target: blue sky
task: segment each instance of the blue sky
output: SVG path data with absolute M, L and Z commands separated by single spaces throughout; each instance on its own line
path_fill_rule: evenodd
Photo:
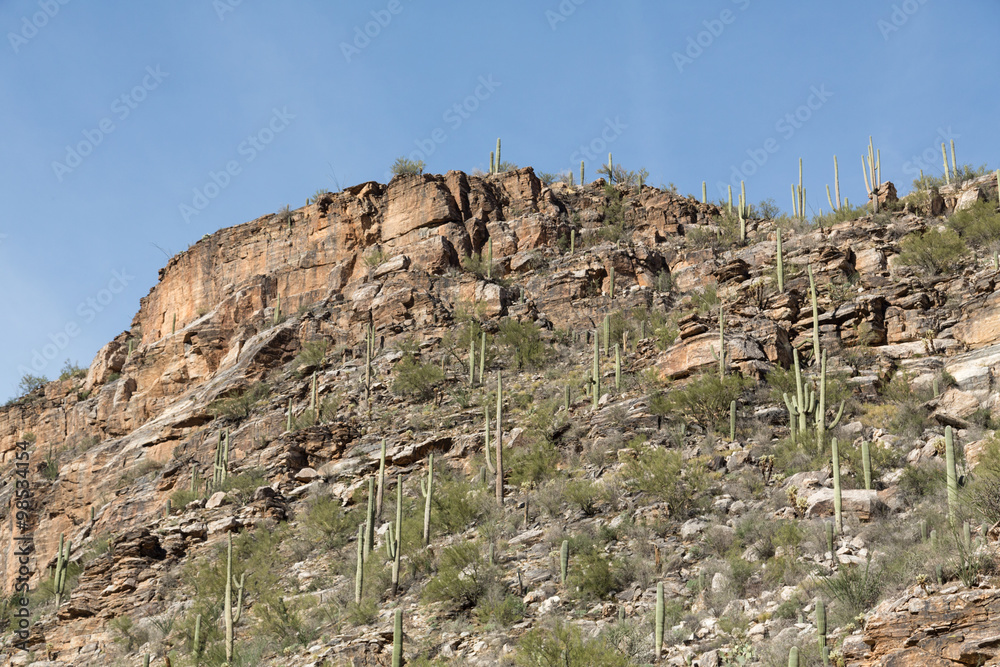
M 728 0 L 601 3 L 596 0 L 512 0 L 496 2 L 178 0 L 160 1 L 6 0 L 0 4 L 3 161 L 3 217 L 0 221 L 0 269 L 6 313 L 0 330 L 0 401 L 13 396 L 24 372 L 56 377 L 66 358 L 87 366 L 100 346 L 125 329 L 168 258 L 207 234 L 304 201 L 317 190 L 388 178 L 390 164 L 401 155 L 425 159 L 428 172 L 485 169 L 497 136 L 503 139 L 503 159 L 550 173 L 578 167 L 582 155 L 591 179 L 609 151 L 628 169 L 648 168 L 650 185 L 674 183 L 682 193 L 699 193 L 704 179 L 713 199 L 728 182 L 745 179 L 751 203 L 772 197 L 787 211 L 801 156 L 811 208 L 827 207 L 824 186 L 833 180 L 832 156 L 839 157 L 842 192 L 857 204 L 865 198 L 860 162 L 870 135 L 881 152 L 883 177 L 907 192 L 919 168 L 940 175 L 940 142 L 955 138 L 959 163 L 1000 167 L 1000 134 L 997 130 L 1000 4 L 993 0 L 947 3 L 937 0 L 766 3 L 761 0 Z

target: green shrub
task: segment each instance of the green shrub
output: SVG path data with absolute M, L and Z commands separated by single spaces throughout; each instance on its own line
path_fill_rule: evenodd
M 870 207 L 866 205 L 861 205 L 857 206 L 842 206 L 839 210 L 819 215 L 814 216 L 813 223 L 820 228 L 828 227 L 840 222 L 853 221 L 865 216 L 871 211 Z
M 508 483 L 517 486 L 527 483 L 537 484 L 558 474 L 557 466 L 561 458 L 560 453 L 553 444 L 545 440 L 541 440 L 522 447 L 505 450 L 504 463 L 508 469 L 507 478 Z
M 59 380 L 62 381 L 69 379 L 81 379 L 86 377 L 88 370 L 89 369 L 83 368 L 67 359 L 60 373 Z
M 339 499 L 329 495 L 319 495 L 310 498 L 303 514 L 298 521 L 300 534 L 310 543 L 329 550 L 338 549 L 346 545 L 355 534 L 360 520 L 355 507 L 343 507 Z
M 872 567 L 870 559 L 864 566 L 856 565 L 841 565 L 836 575 L 824 578 L 821 581 L 826 592 L 843 606 L 849 617 L 853 618 L 866 612 L 878 602 L 882 594 L 885 583 L 882 567 Z
M 628 658 L 607 645 L 602 639 L 585 639 L 578 627 L 557 621 L 552 627 L 536 627 L 524 635 L 519 642 L 515 655 L 515 663 L 521 667 L 563 667 L 568 664 L 592 667 L 626 667 L 630 664 Z
M 394 367 L 394 379 L 392 387 L 394 393 L 423 400 L 427 400 L 433 397 L 436 385 L 445 378 L 439 365 L 432 363 L 423 363 L 418 360 L 416 344 L 411 340 L 401 344 L 400 349 L 404 354 Z
M 743 392 L 753 384 L 753 380 L 734 374 L 729 374 L 722 378 L 716 372 L 706 372 L 694 378 L 681 388 L 666 390 L 662 402 L 657 402 L 656 409 L 663 411 L 653 413 L 669 417 L 675 420 L 698 424 L 705 428 L 727 428 L 731 401 L 738 399 Z
M 250 502 L 257 488 L 270 485 L 269 481 L 265 475 L 264 470 L 259 468 L 251 468 L 237 475 L 229 475 L 218 489 L 225 492 L 237 505 L 244 505 Z
M 443 602 L 457 609 L 470 609 L 476 607 L 498 581 L 500 576 L 499 569 L 489 564 L 486 559 L 486 545 L 476 542 L 462 542 L 445 548 L 441 554 L 436 574 L 427 584 L 424 590 L 425 597 L 431 601 Z
M 970 245 L 974 247 L 995 245 L 1000 239 L 1000 213 L 997 213 L 995 202 L 978 201 L 970 208 L 955 212 L 949 220 L 950 226 Z
M 25 374 L 20 380 L 18 386 L 18 396 L 23 397 L 39 389 L 50 381 L 44 376 L 37 376 L 30 374 Z
M 959 165 L 951 174 L 950 183 L 959 183 L 982 176 L 988 173 L 986 163 L 977 168 L 968 164 Z M 913 180 L 913 190 L 918 191 L 944 187 L 948 182 L 943 173 L 939 176 L 935 176 L 926 174 Z
M 391 168 L 392 175 L 414 174 L 418 175 L 423 173 L 426 164 L 422 160 L 414 161 L 404 156 L 396 159 Z
M 707 471 L 702 463 L 696 460 L 685 463 L 680 452 L 657 447 L 655 448 L 635 447 L 635 454 L 629 457 L 622 470 L 622 481 L 629 487 L 649 494 L 667 502 L 670 509 L 671 515 L 684 516 L 691 510 L 702 505 L 705 499 L 701 497 L 706 489 L 708 480 Z
M 321 339 L 306 343 L 292 362 L 291 367 L 301 376 L 298 369 L 308 368 L 320 365 L 325 358 L 329 343 L 326 339 Z
M 247 418 L 256 406 L 269 397 L 271 388 L 265 383 L 259 382 L 237 394 L 228 397 L 216 399 L 208 406 L 207 410 L 212 416 L 238 420 Z
M 935 275 L 954 269 L 955 263 L 968 252 L 965 244 L 957 232 L 951 229 L 940 231 L 935 228 L 921 233 L 912 233 L 903 238 L 900 244 L 899 262 L 904 265 L 918 267 Z
M 496 340 L 507 352 L 516 369 L 540 366 L 545 359 L 547 351 L 542 341 L 539 328 L 531 321 L 519 321 L 508 318 L 501 321 Z

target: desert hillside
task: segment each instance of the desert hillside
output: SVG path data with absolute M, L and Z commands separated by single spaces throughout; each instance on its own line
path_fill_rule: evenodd
M 530 167 L 488 174 L 399 174 L 387 184 L 368 182 L 211 234 L 169 260 L 126 331 L 105 345 L 91 363 L 0 407 L 0 568 L 4 664 L 25 666 L 226 665 L 289 666 L 392 665 L 396 640 L 405 665 L 788 665 L 796 653 L 799 665 L 1000 665 L 1000 437 L 1000 296 L 998 175 L 961 173 L 948 184 L 926 179 L 901 199 L 892 183 L 877 183 L 870 201 L 817 216 L 782 215 L 774 202 L 711 201 L 643 183 L 643 175 L 615 166 L 587 185 L 540 178 Z M 16 593 L 20 575 L 31 594 Z

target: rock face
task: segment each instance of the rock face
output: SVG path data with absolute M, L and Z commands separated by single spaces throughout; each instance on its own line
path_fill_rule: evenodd
M 614 349 L 603 358 L 603 395 L 583 402 L 590 370 L 590 347 L 580 368 L 564 369 L 557 397 L 544 395 L 548 373 L 523 372 L 535 385 L 512 392 L 516 407 L 542 410 L 558 402 L 563 426 L 504 425 L 503 447 L 518 455 L 533 446 L 536 429 L 558 449 L 574 449 L 599 477 L 636 453 L 622 444 L 639 436 L 658 447 L 675 448 L 716 476 L 739 471 L 785 498 L 772 479 L 774 461 L 765 451 L 788 424 L 784 406 L 740 406 L 740 425 L 752 420 L 754 444 L 741 432 L 705 455 L 710 439 L 698 432 L 685 443 L 669 442 L 649 407 L 647 380 L 672 390 L 701 372 L 716 372 L 720 352 L 729 370 L 758 378 L 790 365 L 798 348 L 808 383 L 817 374 L 811 346 L 815 323 L 837 380 L 860 396 L 876 394 L 897 368 L 926 390 L 947 371 L 957 384 L 920 407 L 939 422 L 958 426 L 1000 403 L 995 380 L 1000 373 L 1000 309 L 995 271 L 975 268 L 949 278 L 922 278 L 894 261 L 900 237 L 928 223 L 906 212 L 784 233 L 786 288 L 778 293 L 774 273 L 776 229 L 771 221 L 751 220 L 748 244 L 722 244 L 718 207 L 650 187 L 542 185 L 531 169 L 481 177 L 458 173 L 400 176 L 388 184 L 363 183 L 284 215 L 270 215 L 210 235 L 168 262 L 127 330 L 99 350 L 85 377 L 55 382 L 0 410 L 0 462 L 12 470 L 18 450 L 30 450 L 35 505 L 28 521 L 37 560 L 31 583 L 39 584 L 63 534 L 83 571 L 71 595 L 39 625 L 38 647 L 51 645 L 61 664 L 106 665 L 110 618 L 166 614 L 170 571 L 192 552 L 217 548 L 226 535 L 284 520 L 318 489 L 350 505 L 379 465 L 379 439 L 390 433 L 386 462 L 395 474 L 411 476 L 433 454 L 462 468 L 482 446 L 480 405 L 470 410 L 456 380 L 469 352 L 454 349 L 454 331 L 469 318 L 493 335 L 507 322 L 534 322 L 547 349 L 570 360 L 601 331 L 606 314 L 620 315 L 612 326 L 632 329 L 621 339 L 624 388 L 612 392 Z M 912 597 L 869 621 L 858 661 L 880 660 L 879 664 L 947 664 L 994 660 L 994 638 L 976 624 L 996 623 L 996 602 L 982 590 Z M 656 537 L 652 556 L 676 598 L 692 598 L 700 541 L 734 539 L 735 530 L 706 516 L 678 521 L 679 536 Z M 530 526 L 508 543 L 532 549 L 523 579 L 535 587 L 521 596 L 531 613 L 564 611 L 573 598 L 551 584 L 549 530 Z M 402 353 L 440 365 L 449 382 L 407 415 L 390 391 Z M 830 516 L 833 496 L 823 471 L 793 476 L 806 506 L 779 506 L 776 516 Z M 635 584 L 587 612 L 595 631 L 620 608 L 647 615 L 655 592 Z M 867 523 L 903 502 L 890 490 L 844 492 L 844 511 Z M 261 475 L 249 489 L 206 490 L 222 442 L 228 443 L 229 466 Z M 440 641 L 440 655 L 462 661 L 481 651 L 486 665 L 507 650 L 457 636 Z M 341 637 L 334 652 L 385 663 L 384 636 Z M 17 578 L 13 519 L 0 524 L 0 574 L 7 594 Z M 724 493 L 714 506 L 734 519 L 775 507 Z M 739 603 L 748 616 L 773 617 L 778 601 L 770 592 Z M 668 502 L 635 507 L 635 517 L 674 520 Z M 628 515 L 591 517 L 589 500 L 571 521 L 620 523 Z M 814 323 L 805 266 L 813 268 L 820 291 Z M 10 473 L 0 483 L 0 508 L 15 506 Z M 716 642 L 719 623 L 707 618 L 694 639 Z M 769 626 L 756 622 L 746 633 L 756 643 L 768 641 Z M 843 435 L 864 438 L 879 430 L 856 421 Z M 93 558 L 90 551 L 103 535 L 113 537 L 112 548 Z M 942 190 L 942 206 L 956 207 L 963 190 Z M 891 206 L 896 192 L 888 182 L 877 193 L 881 203 Z M 697 657 L 678 642 L 672 665 Z M 912 449 L 925 460 L 936 457 L 933 442 Z M 727 574 L 713 573 L 711 588 L 729 587 Z M 511 360 L 490 357 L 494 370 L 511 368 Z M 743 551 L 756 563 L 767 546 Z M 720 652 L 708 651 L 701 660 L 721 662 Z M 720 304 L 726 339 L 718 341 Z M 363 340 L 370 324 L 374 350 Z M 586 524 L 595 535 L 606 525 Z
M 925 588 L 917 587 L 902 597 L 880 604 L 871 614 L 865 624 L 863 638 L 868 650 L 858 649 L 844 654 L 846 664 L 877 665 L 881 667 L 957 667 L 961 665 L 1000 665 L 1000 589 L 946 590 L 932 596 Z

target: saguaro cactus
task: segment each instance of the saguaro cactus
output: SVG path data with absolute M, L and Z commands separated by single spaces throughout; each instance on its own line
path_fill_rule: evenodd
M 229 448 L 229 438 L 228 429 L 219 433 L 214 465 L 213 484 L 213 488 L 219 488 L 226 480 L 228 476 Z
M 827 635 L 827 624 L 825 604 L 822 600 L 816 600 L 816 621 L 817 631 L 819 638 L 819 642 L 821 649 L 826 647 Z
M 736 422 L 737 402 L 733 399 L 730 404 L 730 441 L 735 441 L 736 437 Z
M 788 667 L 799 667 L 799 653 L 798 648 L 793 646 L 789 650 L 788 663 Z
M 586 183 L 584 178 L 585 172 L 584 160 L 581 160 L 580 165 L 580 182 L 581 188 Z
M 385 472 L 386 444 L 386 439 L 382 438 L 381 444 L 380 459 L 377 485 L 376 500 L 376 507 L 375 512 L 376 518 L 381 519 L 384 500 Z
M 560 570 L 561 576 L 560 583 L 565 586 L 566 583 L 568 570 L 569 550 L 569 543 L 567 539 L 562 541 L 560 553 Z
M 780 292 L 784 292 L 784 271 L 783 252 L 781 235 L 781 231 L 779 228 L 776 232 L 776 259 L 778 291 Z
M 392 569 L 391 592 L 394 597 L 397 593 L 398 587 L 401 557 L 402 504 L 402 475 L 397 474 L 397 490 L 395 531 L 390 523 L 386 543 L 387 552 L 389 557 L 393 562 Z
M 843 534 L 842 507 L 842 502 L 838 440 L 835 436 L 831 441 L 832 455 L 831 454 L 834 492 L 834 506 L 836 529 L 838 534 Z
M 392 658 L 392 667 L 402 667 L 402 643 L 403 639 L 402 620 L 402 610 L 397 608 L 394 613 L 393 649 Z
M 843 413 L 845 403 L 843 400 L 834 419 L 828 426 L 826 423 L 826 386 L 827 364 L 826 352 L 824 351 L 821 356 L 821 374 L 819 388 L 819 401 L 816 414 L 817 443 L 818 451 L 822 451 L 826 430 L 832 430 L 838 425 Z
M 227 664 L 231 664 L 233 659 L 235 638 L 234 631 L 234 625 L 239 622 L 242 612 L 244 587 L 246 572 L 242 573 L 238 582 L 232 572 L 232 559 L 233 555 L 232 538 L 232 533 L 228 533 L 226 579 L 224 619 L 225 625 L 225 647 Z M 233 609 L 233 588 L 237 591 L 236 610 Z
M 501 139 L 498 137 L 496 145 L 496 155 L 495 159 L 496 169 L 496 173 L 500 173 L 501 157 Z
M 958 497 L 956 459 L 954 444 L 952 426 L 946 426 L 945 430 L 947 489 L 948 515 L 950 525 L 954 527 L 956 520 L 956 510 L 958 502 Z
M 431 509 L 433 493 L 433 451 L 428 456 L 428 471 L 426 484 L 424 479 L 420 479 L 420 485 L 421 493 L 425 500 L 423 532 L 423 542 L 425 546 L 429 544 L 430 538 L 430 525 Z
M 596 411 L 600 394 L 600 364 L 599 347 L 597 330 L 594 331 L 594 352 L 592 372 L 592 409 Z
M 664 608 L 664 588 L 662 582 L 658 582 L 657 585 L 655 615 L 655 623 L 654 636 L 655 640 L 654 647 L 654 660 L 658 662 L 661 656 L 663 644 L 665 619 Z
M 56 594 L 57 602 L 60 602 L 65 588 L 66 571 L 68 564 L 68 559 L 70 551 L 69 545 L 65 544 L 64 539 L 64 533 L 60 533 L 58 546 L 56 567 L 53 579 L 53 584 Z
M 192 651 L 195 654 L 196 663 L 200 657 L 202 649 L 200 639 L 200 631 L 202 615 L 199 612 L 196 617 L 193 640 Z
M 818 318 L 818 303 L 815 282 L 811 265 L 807 265 L 807 269 L 810 287 L 810 294 L 813 318 L 813 364 L 820 362 L 820 342 Z
M 366 558 L 371 554 L 374 538 L 375 492 L 374 479 L 369 477 L 367 481 L 367 504 L 364 537 L 364 554 Z
M 867 490 L 871 490 L 872 486 L 872 471 L 870 450 L 870 446 L 868 442 L 863 440 L 861 446 L 862 460 L 865 488 Z
M 495 494 L 498 505 L 502 506 L 504 498 L 504 479 L 503 456 L 502 427 L 502 376 L 498 372 L 497 381 L 496 429 L 496 440 L 495 444 L 496 452 L 495 479 Z
M 720 379 L 725 377 L 726 359 L 725 337 L 724 316 L 724 309 L 720 304 L 719 313 L 719 352 L 716 354 L 715 349 L 711 350 L 713 356 L 719 363 L 719 371 Z
M 620 346 L 617 342 L 615 345 L 615 385 L 616 391 L 620 391 L 621 381 L 621 353 Z
M 356 566 L 355 589 L 355 604 L 360 604 L 363 592 L 364 558 L 364 543 L 365 539 L 364 530 L 364 523 L 359 525 L 357 540 L 357 555 Z

